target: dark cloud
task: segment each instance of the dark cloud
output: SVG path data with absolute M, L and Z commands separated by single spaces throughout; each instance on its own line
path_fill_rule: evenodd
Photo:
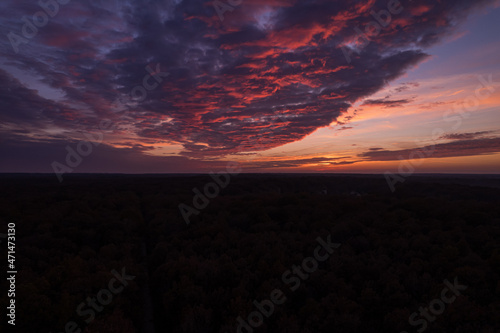
M 393 161 L 401 159 L 409 159 L 409 157 L 420 158 L 440 158 L 466 156 L 471 156 L 491 154 L 500 152 L 500 138 L 485 138 L 466 140 L 461 140 L 433 145 L 412 149 L 390 150 L 386 150 L 368 151 L 357 156 L 370 161 Z
M 37 90 L 27 88 L 16 79 L 0 68 L 0 122 L 5 126 L 10 126 L 15 128 L 19 125 L 34 130 L 38 127 L 47 125 L 49 121 L 56 121 L 61 124 L 70 125 L 68 122 L 77 117 L 77 113 L 72 109 L 65 106 L 44 98 L 39 95 Z M 26 134 L 31 133 L 27 131 Z
M 419 108 L 419 109 L 423 109 L 428 110 L 432 109 L 438 106 L 449 104 L 452 104 L 456 102 L 454 101 L 443 102 L 439 101 L 441 102 L 434 102 L 420 105 Z
M 161 173 L 169 172 L 176 173 L 187 173 L 208 172 L 212 170 L 224 170 L 227 163 L 222 162 L 200 161 L 191 160 L 185 157 L 177 156 L 152 156 L 145 153 L 151 148 L 135 145 L 124 148 L 118 148 L 103 143 L 94 147 L 91 154 L 82 158 L 81 163 L 72 169 L 74 173 Z M 66 146 L 76 151 L 79 141 L 70 141 L 54 139 L 36 140 L 28 141 L 19 137 L 7 138 L 0 135 L 0 156 L 9 156 L 0 163 L 0 172 L 21 172 L 54 173 L 52 163 L 57 162 L 67 166 L 66 158 L 68 153 Z
M 417 82 L 407 82 L 409 83 L 404 83 L 402 84 L 398 87 L 393 90 L 397 93 L 400 93 L 404 91 L 410 90 L 410 89 L 415 87 L 419 87 L 421 85 Z
M 77 126 L 93 127 L 103 118 L 117 119 L 116 112 L 123 111 L 129 118 L 120 120 L 128 135 L 143 141 L 181 144 L 186 157 L 203 158 L 268 149 L 299 140 L 316 130 L 333 122 L 355 102 L 368 97 L 428 57 L 425 49 L 453 33 L 457 25 L 474 9 L 492 3 L 494 0 L 424 1 L 402 1 L 403 11 L 393 16 L 391 23 L 362 47 L 355 43 L 358 38 L 355 28 L 363 29 L 374 19 L 369 12 L 387 9 L 387 1 L 298 1 L 276 0 L 266 2 L 246 0 L 231 12 L 226 12 L 221 22 L 210 1 L 190 0 L 147 1 L 143 0 L 82 0 L 60 5 L 59 12 L 25 44 L 19 44 L 19 54 L 15 54 L 7 37 L 0 40 L 2 70 L 0 119 L 17 126 L 1 125 L 4 132 L 27 127 L 31 133 L 16 133 L 25 137 L 48 136 L 42 129 L 71 131 Z M 0 4 L 0 33 L 4 36 L 12 32 L 21 36 L 22 18 L 41 10 L 37 4 L 8 0 Z M 46 93 L 25 87 L 7 73 L 23 72 L 35 79 L 34 85 L 49 88 Z M 154 85 L 143 102 L 132 101 L 130 93 L 145 84 Z M 150 67 L 155 69 L 158 63 L 161 72 L 169 73 L 161 82 L 144 81 Z M 365 102 L 390 107 L 403 105 L 410 100 L 369 100 Z M 395 89 L 399 93 L 417 84 L 409 83 Z
M 479 137 L 481 137 L 485 135 L 494 133 L 494 131 L 480 131 L 478 132 L 458 133 L 452 133 L 441 136 L 440 139 L 455 140 L 466 140 L 475 139 Z
M 369 99 L 364 101 L 362 105 L 373 106 L 380 106 L 386 108 L 400 107 L 406 104 L 413 102 L 413 100 L 407 99 L 394 100 L 386 99 Z

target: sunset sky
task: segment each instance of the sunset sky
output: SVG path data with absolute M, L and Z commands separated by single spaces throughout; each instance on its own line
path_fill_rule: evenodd
M 218 172 L 230 161 L 239 162 L 244 172 L 308 172 L 373 173 L 396 172 L 404 162 L 420 173 L 498 173 L 500 167 L 500 0 L 392 0 L 388 1 L 276 0 L 209 1 L 195 0 L 132 1 L 76 0 L 43 0 L 45 12 L 35 0 L 3 0 L 0 6 L 0 172 L 58 172 L 177 173 Z M 69 165 L 67 154 L 79 151 L 81 160 Z

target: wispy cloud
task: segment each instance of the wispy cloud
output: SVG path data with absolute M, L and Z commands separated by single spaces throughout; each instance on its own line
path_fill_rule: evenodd
M 359 157 L 369 161 L 395 161 L 402 158 L 405 159 L 411 154 L 420 150 L 426 152 L 432 151 L 432 154 L 420 154 L 419 157 L 424 158 L 430 157 L 435 158 L 442 158 L 464 156 L 472 156 L 490 154 L 500 152 L 500 138 L 485 138 L 466 140 L 459 140 L 446 143 L 437 144 L 432 146 L 426 146 L 414 149 L 386 150 L 369 151 L 358 155 Z

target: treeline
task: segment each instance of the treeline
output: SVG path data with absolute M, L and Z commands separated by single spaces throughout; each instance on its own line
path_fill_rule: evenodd
M 282 289 L 287 300 L 276 308 L 254 332 L 415 332 L 424 326 L 408 324 L 409 317 L 441 294 L 444 279 L 451 281 L 456 277 L 467 289 L 434 320 L 428 322 L 428 330 L 443 332 L 499 332 L 500 324 L 496 319 L 500 305 L 500 198 L 498 188 L 479 187 L 436 179 L 414 180 L 403 183 L 393 195 L 382 177 L 268 176 L 238 176 L 188 226 L 183 220 L 177 205 L 192 200 L 192 187 L 201 187 L 210 179 L 206 176 L 173 177 L 159 176 L 85 176 L 71 175 L 60 185 L 48 176 L 2 178 L 3 190 L 0 195 L 1 226 L 16 221 L 19 272 L 17 284 L 18 330 L 63 332 L 67 322 L 74 321 L 87 332 L 142 332 L 151 310 L 156 332 L 237 332 L 237 316 L 244 317 L 257 309 L 253 303 L 269 299 L 271 290 Z M 292 292 L 282 280 L 283 273 L 313 253 L 319 237 L 330 236 L 342 245 Z M 89 323 L 75 312 L 78 305 L 108 286 L 113 270 L 121 271 L 122 267 L 135 278 Z M 2 294 L 1 307 L 6 304 Z

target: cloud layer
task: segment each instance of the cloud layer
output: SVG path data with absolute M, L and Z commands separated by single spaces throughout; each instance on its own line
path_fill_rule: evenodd
M 396 14 L 387 19 L 388 1 L 331 1 L 243 0 L 239 6 L 223 13 L 223 21 L 217 14 L 212 1 L 186 0 L 140 1 L 74 1 L 58 6 L 58 12 L 26 43 L 20 43 L 17 55 L 6 36 L 12 32 L 22 37 L 23 15 L 30 20 L 41 9 L 36 3 L 8 0 L 0 5 L 1 56 L 0 81 L 0 129 L 5 136 L 15 135 L 25 141 L 63 139 L 65 134 L 79 127 L 94 128 L 102 119 L 109 118 L 121 125 L 121 136 L 139 143 L 181 145 L 184 157 L 207 158 L 242 152 L 264 150 L 299 140 L 316 130 L 333 122 L 355 102 L 368 97 L 428 57 L 424 50 L 453 33 L 456 26 L 473 10 L 493 2 L 488 0 L 430 1 L 401 1 Z M 151 76 L 146 83 L 156 88 L 147 91 L 146 100 L 139 102 L 129 96 L 135 86 L 145 87 L 145 77 L 158 65 L 161 72 L 169 72 L 158 84 Z M 412 100 L 367 100 L 366 105 L 400 106 Z M 31 88 L 22 81 L 23 74 L 37 79 Z M 380 159 L 384 151 L 371 151 L 365 157 Z M 118 111 L 130 118 L 118 120 Z M 292 166 L 298 162 L 285 162 Z

